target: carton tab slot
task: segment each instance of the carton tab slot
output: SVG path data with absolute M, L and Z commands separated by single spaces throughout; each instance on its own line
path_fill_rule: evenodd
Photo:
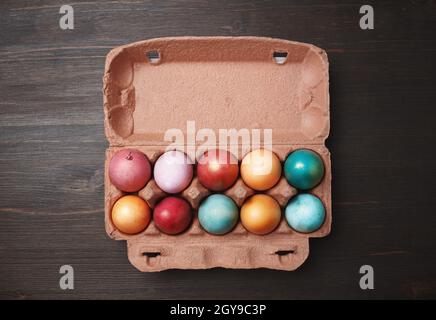
M 292 254 L 296 253 L 295 252 L 295 250 L 279 250 L 274 253 L 275 254 L 279 256 L 286 256 Z
M 142 255 L 148 258 L 155 258 L 161 255 L 161 253 L 159 252 L 143 252 Z
M 278 51 L 274 51 L 273 56 L 274 61 L 278 64 L 284 64 L 286 62 L 288 54 L 288 52 Z
M 153 51 L 148 51 L 146 52 L 146 56 L 148 60 L 151 64 L 156 64 L 160 62 L 160 53 L 156 50 L 151 50 Z

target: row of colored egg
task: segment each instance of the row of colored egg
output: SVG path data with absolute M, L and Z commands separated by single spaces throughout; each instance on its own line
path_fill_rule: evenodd
M 225 234 L 231 231 L 240 219 L 242 224 L 249 232 L 260 235 L 264 235 L 273 231 L 281 221 L 281 208 L 275 199 L 265 194 L 256 194 L 246 200 L 239 211 L 234 201 L 228 196 L 221 194 L 214 194 L 207 197 L 200 205 L 198 212 L 198 220 L 203 229 L 212 234 L 219 235 Z M 285 218 L 289 226 L 298 232 L 307 233 L 313 232 L 320 228 L 325 219 L 325 209 L 320 199 L 310 193 L 304 193 L 291 198 L 285 209 Z M 148 225 L 151 219 L 151 210 L 143 199 L 134 195 L 127 195 L 119 199 L 114 205 L 112 211 L 112 220 L 116 228 L 125 234 L 135 234 L 144 230 Z M 186 200 L 175 196 L 169 196 L 160 201 L 153 210 L 153 218 L 155 226 L 164 233 L 174 235 L 185 231 L 189 226 L 192 220 L 192 208 Z
M 151 166 L 146 156 L 138 150 L 130 149 L 123 149 L 115 154 L 112 158 L 109 165 L 109 177 L 112 183 L 119 189 L 126 192 L 136 192 L 143 188 L 151 177 Z M 218 149 L 214 149 L 205 152 L 198 161 L 197 168 L 197 174 L 199 182 L 208 189 L 217 192 L 226 190 L 235 183 L 239 175 L 239 167 L 237 159 L 230 152 Z M 254 190 L 263 191 L 270 189 L 279 181 L 282 171 L 280 160 L 274 153 L 266 149 L 257 149 L 247 154 L 241 162 L 240 173 L 243 181 Z M 180 151 L 173 150 L 162 154 L 155 163 L 153 173 L 157 185 L 166 193 L 175 194 L 180 192 L 187 188 L 193 178 L 193 166 L 186 154 Z M 298 149 L 288 156 L 284 164 L 284 175 L 289 184 L 300 190 L 308 190 L 319 184 L 324 174 L 324 165 L 320 155 L 308 149 Z

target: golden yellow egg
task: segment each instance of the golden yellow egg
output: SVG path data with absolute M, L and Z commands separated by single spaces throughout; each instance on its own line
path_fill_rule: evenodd
M 262 194 L 258 194 L 251 197 L 245 201 L 241 209 L 240 218 L 243 225 L 249 232 L 256 234 L 263 235 L 271 232 L 277 227 L 281 219 L 281 208 L 275 199 L 270 196 Z
M 134 234 L 138 233 L 142 231 L 147 227 L 149 223 L 151 218 L 151 214 L 150 209 L 147 203 L 141 198 L 137 196 L 133 195 L 127 195 L 117 200 L 112 209 L 112 221 L 116 228 L 120 231 L 127 234 Z
M 273 152 L 266 149 L 257 149 L 247 154 L 243 159 L 241 165 L 241 175 L 244 182 L 250 187 L 256 190 L 263 191 L 272 188 L 279 180 L 281 176 L 281 164 L 279 159 Z

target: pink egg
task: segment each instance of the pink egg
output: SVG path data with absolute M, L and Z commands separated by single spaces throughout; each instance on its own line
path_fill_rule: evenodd
M 193 176 L 193 167 L 191 162 L 187 155 L 183 152 L 173 150 L 175 151 L 169 151 L 161 155 L 156 162 L 154 168 L 154 178 L 157 184 L 164 192 L 171 193 L 178 193 L 187 188 L 191 181 Z
M 149 160 L 143 153 L 136 149 L 126 148 L 127 149 L 122 149 L 116 152 L 111 159 L 109 165 L 109 177 L 113 185 L 118 189 L 127 192 L 136 192 L 144 187 L 151 177 L 151 166 Z

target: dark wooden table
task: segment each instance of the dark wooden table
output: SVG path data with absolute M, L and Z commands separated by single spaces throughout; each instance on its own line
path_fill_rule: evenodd
M 375 30 L 359 29 L 359 7 L 371 1 L 247 1 L 91 1 L 71 3 L 75 11 L 75 29 L 63 31 L 59 26 L 59 7 L 67 1 L 11 1 L 0 1 L 0 298 L 22 299 L 59 298 L 245 298 L 436 298 L 436 198 L 434 184 L 436 177 L 435 161 L 436 79 L 436 7 L 434 1 L 372 1 L 375 12 Z M 107 142 L 104 135 L 101 87 L 105 56 L 111 48 L 131 42 L 156 37 L 177 35 L 246 35 L 269 36 L 312 43 L 326 49 L 330 60 L 331 92 L 331 134 L 327 143 L 332 153 L 333 167 L 333 228 L 330 237 L 312 240 L 310 257 L 298 271 L 238 270 L 171 271 L 146 274 L 138 272 L 127 260 L 125 242 L 110 241 L 103 230 L 103 161 Z M 73 265 L 75 273 L 75 290 L 59 289 L 59 267 L 65 264 Z M 365 264 L 373 266 L 375 273 L 375 289 L 363 291 L 359 286 L 359 267 Z

